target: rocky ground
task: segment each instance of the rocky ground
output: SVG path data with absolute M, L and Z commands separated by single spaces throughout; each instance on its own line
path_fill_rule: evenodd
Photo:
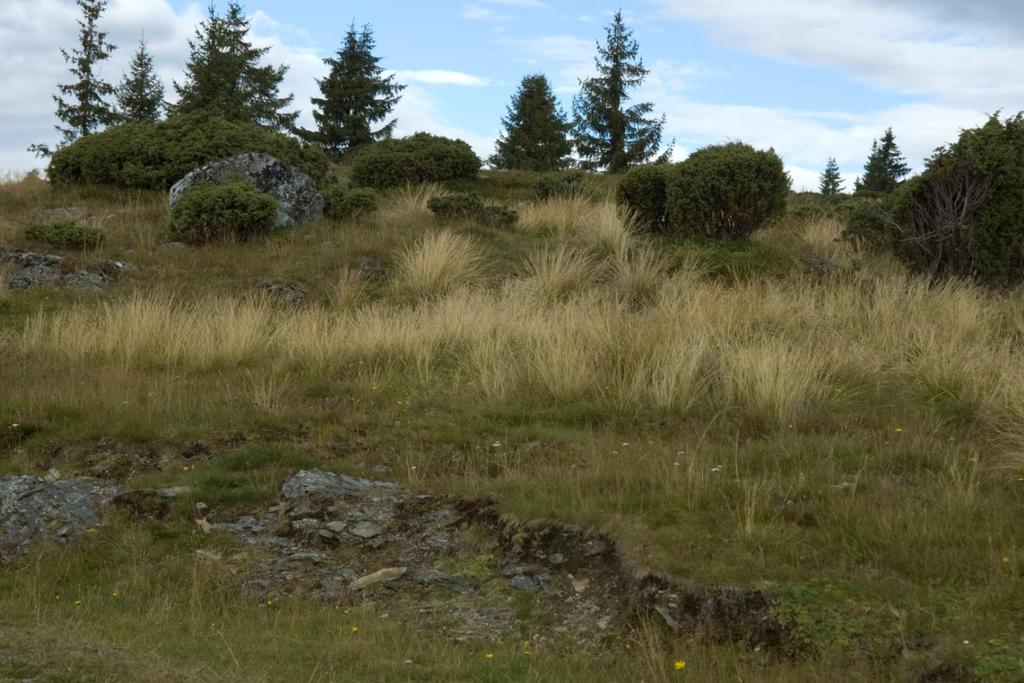
M 286 480 L 274 507 L 224 521 L 203 503 L 196 504 L 196 522 L 206 534 L 229 533 L 249 549 L 226 556 L 206 550 L 197 551 L 197 561 L 226 563 L 243 578 L 239 588 L 246 598 L 268 606 L 287 596 L 311 597 L 344 608 L 372 602 L 382 611 L 444 633 L 454 639 L 498 642 L 520 639 L 538 643 L 569 640 L 583 647 L 619 636 L 640 618 L 652 618 L 675 632 L 700 633 L 717 641 L 738 642 L 768 651 L 787 647 L 786 631 L 773 615 L 771 602 L 757 590 L 697 585 L 674 577 L 655 575 L 629 566 L 610 536 L 546 520 L 522 522 L 500 515 L 493 501 L 415 494 L 389 483 L 306 469 Z M 64 479 L 54 470 L 48 477 L 0 477 L 0 563 L 16 561 L 41 542 L 68 543 L 96 530 L 108 509 L 120 508 L 150 520 L 165 517 L 171 501 L 185 492 L 175 489 L 129 491 L 95 479 Z
M 8 276 L 6 286 L 12 290 L 24 290 L 36 287 L 53 286 L 61 286 L 76 290 L 91 291 L 98 291 L 118 281 L 123 275 L 138 270 L 134 264 L 124 261 L 102 260 L 84 267 L 67 262 L 64 257 L 56 254 L 0 249 L 0 266 L 7 266 L 12 273 Z

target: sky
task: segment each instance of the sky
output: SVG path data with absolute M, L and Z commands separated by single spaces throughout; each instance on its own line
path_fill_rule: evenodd
M 954 140 L 961 129 L 982 124 L 990 113 L 1024 110 L 1024 4 L 1018 0 L 625 0 L 619 3 L 591 0 L 249 0 L 242 4 L 252 21 L 253 42 L 270 48 L 269 61 L 291 66 L 282 89 L 293 94 L 304 125 L 312 126 L 310 98 L 317 94 L 316 79 L 326 74 L 322 59 L 336 51 L 350 23 L 373 25 L 383 66 L 408 86 L 396 111 L 399 135 L 422 131 L 466 139 L 483 158 L 491 154 L 512 94 L 523 76 L 542 72 L 549 77 L 564 109 L 569 111 L 580 80 L 594 73 L 595 44 L 615 11 L 621 8 L 640 45 L 650 77 L 633 95 L 666 116 L 665 143 L 674 140 L 676 160 L 705 145 L 737 140 L 780 153 L 798 190 L 813 189 L 829 157 L 837 158 L 849 188 L 860 173 L 873 140 L 890 126 L 915 171 L 936 147 Z M 30 143 L 55 143 L 53 91 L 68 75 L 60 50 L 76 44 L 78 11 L 73 0 L 0 0 L 0 175 L 45 165 L 25 150 Z M 101 25 L 119 48 L 100 71 L 109 81 L 119 81 L 140 36 L 145 35 L 171 100 L 188 54 L 188 42 L 207 5 L 186 0 L 111 0 Z

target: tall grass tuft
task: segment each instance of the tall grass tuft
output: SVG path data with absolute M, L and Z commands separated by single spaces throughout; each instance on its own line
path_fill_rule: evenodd
M 592 255 L 564 242 L 553 248 L 538 251 L 528 258 L 525 269 L 526 277 L 523 284 L 527 291 L 541 301 L 551 303 L 562 301 L 594 284 L 603 275 L 603 267 L 600 261 Z
M 484 262 L 478 245 L 473 239 L 445 230 L 427 234 L 416 244 L 401 253 L 398 264 L 398 286 L 417 297 L 431 297 L 441 295 L 481 277 Z

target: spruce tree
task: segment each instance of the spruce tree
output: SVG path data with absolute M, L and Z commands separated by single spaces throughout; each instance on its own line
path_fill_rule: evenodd
M 315 108 L 313 114 L 319 130 L 305 133 L 304 137 L 320 142 L 329 152 L 338 157 L 358 147 L 391 137 L 397 122 L 395 118 L 378 126 L 392 112 L 406 86 L 396 83 L 394 75 L 385 76 L 378 57 L 372 53 L 376 45 L 372 27 L 367 25 L 357 32 L 354 24 L 349 28 L 335 57 L 323 60 L 331 69 L 326 78 L 317 80 L 322 96 L 311 100 Z
M 494 168 L 539 171 L 549 171 L 562 169 L 569 165 L 572 145 L 568 138 L 571 127 L 564 112 L 559 107 L 548 80 L 543 74 L 527 75 L 522 81 L 502 122 L 505 132 L 497 141 L 497 152 L 489 159 Z
M 841 177 L 839 166 L 835 158 L 830 158 L 823 173 L 820 175 L 820 193 L 827 197 L 834 197 L 840 194 L 843 190 L 843 181 Z
M 154 70 L 153 60 L 147 49 L 145 39 L 141 38 L 128 73 L 124 75 L 122 81 L 116 91 L 119 119 L 124 122 L 146 122 L 159 120 L 163 109 L 164 87 Z
M 585 168 L 604 169 L 611 173 L 619 173 L 634 165 L 648 161 L 656 155 L 660 146 L 665 119 L 648 118 L 654 108 L 652 103 L 642 103 L 626 108 L 630 91 L 641 85 L 649 72 L 639 57 L 639 45 L 625 24 L 620 9 L 607 29 L 605 45 L 598 44 L 598 54 L 595 60 L 598 72 L 597 76 L 581 81 L 581 91 L 573 103 L 575 123 L 574 127 L 576 148 Z
M 175 113 L 205 112 L 218 115 L 228 120 L 252 123 L 273 130 L 293 130 L 299 112 L 282 112 L 292 102 L 293 96 L 280 97 L 279 89 L 287 70 L 286 66 L 259 65 L 270 49 L 254 47 L 248 38 L 250 25 L 238 2 L 231 2 L 224 17 L 218 15 L 215 6 L 210 5 L 207 18 L 196 30 L 195 39 L 188 42 L 191 52 L 186 68 L 186 81 L 181 84 L 173 82 L 180 101 L 172 108 Z
M 97 66 L 108 58 L 117 47 L 107 42 L 107 33 L 98 30 L 98 23 L 107 6 L 107 0 L 76 0 L 83 17 L 78 20 L 79 30 L 79 46 L 70 52 L 61 48 L 61 53 L 70 67 L 70 71 L 76 80 L 72 83 L 58 85 L 59 94 L 54 96 L 57 118 L 64 124 L 55 126 L 62 135 L 61 147 L 81 137 L 91 134 L 116 121 L 116 116 L 106 99 L 114 94 L 114 88 L 96 73 Z M 28 149 L 41 156 L 49 156 L 51 150 L 46 144 L 33 144 Z
M 856 181 L 856 193 L 889 193 L 894 192 L 901 180 L 911 172 L 896 142 L 893 132 L 890 127 L 884 134 L 881 140 L 874 140 L 872 144 L 872 150 L 864 167 L 865 171 L 863 178 Z

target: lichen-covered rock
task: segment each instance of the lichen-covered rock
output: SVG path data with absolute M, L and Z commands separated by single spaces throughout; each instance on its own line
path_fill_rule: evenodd
M 33 476 L 0 477 L 0 564 L 21 559 L 37 544 L 44 541 L 66 543 L 82 537 L 101 522 L 101 508 L 122 490 L 118 487 L 106 485 L 96 480 L 73 479 L 50 481 Z
M 299 472 L 287 481 L 282 488 L 282 494 L 285 499 L 294 499 L 306 496 L 319 495 L 346 497 L 357 496 L 367 492 L 376 491 L 397 493 L 400 489 L 392 483 L 362 479 L 318 470 L 304 470 Z
M 116 282 L 123 274 L 138 271 L 137 267 L 129 262 L 117 261 L 108 261 L 97 264 L 98 268 L 94 271 L 81 270 L 66 272 L 63 263 L 63 258 L 59 255 L 0 249 L 0 265 L 13 266 L 13 270 L 7 278 L 6 287 L 13 291 L 18 291 L 47 286 L 63 286 L 70 289 L 86 291 L 98 291 Z
M 325 205 L 323 198 L 317 190 L 315 181 L 307 174 L 269 155 L 260 153 L 246 153 L 210 163 L 191 172 L 171 187 L 169 197 L 172 211 L 183 194 L 195 186 L 208 183 L 221 184 L 240 179 L 247 181 L 263 192 L 273 197 L 278 203 L 278 212 L 274 229 L 287 229 L 323 218 Z

